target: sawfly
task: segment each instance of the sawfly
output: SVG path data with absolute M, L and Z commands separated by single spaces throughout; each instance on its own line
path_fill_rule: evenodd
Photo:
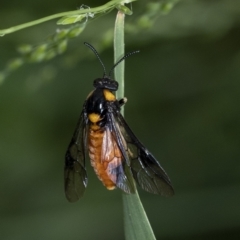
M 114 93 L 118 90 L 118 82 L 111 78 L 111 74 L 116 66 L 128 57 L 138 51 L 132 52 L 127 54 L 114 65 L 107 76 L 105 67 L 99 55 L 93 46 L 88 43 L 83 43 L 94 52 L 103 67 L 104 73 L 103 77 L 95 79 L 93 83 L 94 89 L 88 96 L 84 103 L 82 111 L 73 136 L 66 153 L 65 160 L 65 191 L 66 197 L 70 202 L 74 202 L 83 196 L 88 180 L 85 164 L 87 152 L 89 156 L 91 164 L 96 174 L 103 184 L 109 190 L 114 190 L 116 187 L 129 194 L 136 192 L 135 181 L 144 190 L 148 192 L 165 196 L 170 196 L 174 194 L 173 188 L 170 180 L 167 174 L 156 159 L 138 139 L 127 124 L 120 112 L 121 108 L 126 102 L 125 98 L 117 100 Z

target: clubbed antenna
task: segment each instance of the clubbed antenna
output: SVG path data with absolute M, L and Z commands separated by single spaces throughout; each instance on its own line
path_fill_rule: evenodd
M 106 70 L 102 60 L 101 59 L 98 53 L 94 47 L 90 44 L 86 42 L 83 43 L 92 50 L 97 57 L 101 64 L 103 68 L 104 72 L 104 76 L 106 76 Z
M 132 55 L 141 52 L 138 50 L 136 51 L 135 51 L 128 53 L 124 56 L 118 61 L 117 61 L 111 69 L 109 73 L 109 77 L 110 77 L 115 67 L 121 63 L 121 62 L 127 58 Z

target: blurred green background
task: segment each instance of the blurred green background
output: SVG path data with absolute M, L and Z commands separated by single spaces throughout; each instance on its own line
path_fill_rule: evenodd
M 171 178 L 176 194 L 171 198 L 165 198 L 138 191 L 157 238 L 166 240 L 179 239 L 240 239 L 240 150 L 240 113 L 239 109 L 240 95 L 240 1 L 228 0 L 208 1 L 204 0 L 186 1 L 182 0 L 176 5 L 168 15 L 160 14 L 153 26 L 126 33 L 126 52 L 140 49 L 141 53 L 126 60 L 126 96 L 128 100 L 125 110 L 125 118 L 138 137 L 157 158 Z M 121 194 L 119 190 L 107 191 L 98 180 L 88 162 L 89 183 L 84 197 L 76 203 L 70 205 L 65 198 L 63 187 L 63 169 L 65 152 L 71 138 L 85 99 L 92 88 L 92 81 L 96 78 L 102 76 L 102 68 L 97 60 L 83 42 L 87 41 L 99 49 L 108 70 L 113 64 L 113 48 L 104 42 L 114 25 L 116 10 L 88 25 L 86 29 L 78 38 L 71 40 L 67 51 L 53 60 L 39 64 L 27 64 L 11 74 L 0 87 L 0 239 L 5 240 L 28 239 L 113 239 L 118 240 L 124 239 Z M 82 2 L 70 0 L 66 2 L 39 0 L 8 1 L 2 0 L 0 11 L 0 28 L 3 29 L 55 13 L 77 9 Z M 56 29 L 55 20 L 47 23 L 20 31 L 0 38 L 0 69 L 4 69 L 8 61 L 17 56 L 16 47 L 21 43 L 39 44 Z M 133 4 L 134 16 L 126 16 L 126 24 L 134 25 L 137 18 L 144 14 L 147 1 L 138 1 Z M 106 1 L 91 1 L 83 3 L 92 7 L 100 5 Z

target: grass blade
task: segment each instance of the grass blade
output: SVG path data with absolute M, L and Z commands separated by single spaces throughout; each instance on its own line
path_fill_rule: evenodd
M 124 218 L 124 222 L 125 240 L 155 240 L 155 237 L 148 219 L 137 192 L 136 190 L 136 194 L 130 194 L 130 195 L 123 193 L 123 204 Z M 117 62 L 124 54 L 124 22 L 125 14 L 119 11 L 116 18 L 114 36 L 114 61 Z M 119 88 L 117 94 L 117 99 L 124 97 L 124 60 L 115 70 L 115 78 L 119 84 Z M 124 113 L 122 107 L 122 114 Z

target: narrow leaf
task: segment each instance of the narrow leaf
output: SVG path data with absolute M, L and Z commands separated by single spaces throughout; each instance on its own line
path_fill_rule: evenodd
M 123 202 L 124 220 L 125 240 L 154 240 L 156 239 L 153 232 L 144 209 L 141 202 L 137 192 L 137 190 L 135 194 L 127 194 L 123 193 Z M 114 61 L 117 62 L 124 54 L 124 22 L 125 14 L 121 11 L 119 11 L 116 18 L 114 34 Z M 115 77 L 119 84 L 119 88 L 117 94 L 117 99 L 124 97 L 124 60 L 115 70 Z

